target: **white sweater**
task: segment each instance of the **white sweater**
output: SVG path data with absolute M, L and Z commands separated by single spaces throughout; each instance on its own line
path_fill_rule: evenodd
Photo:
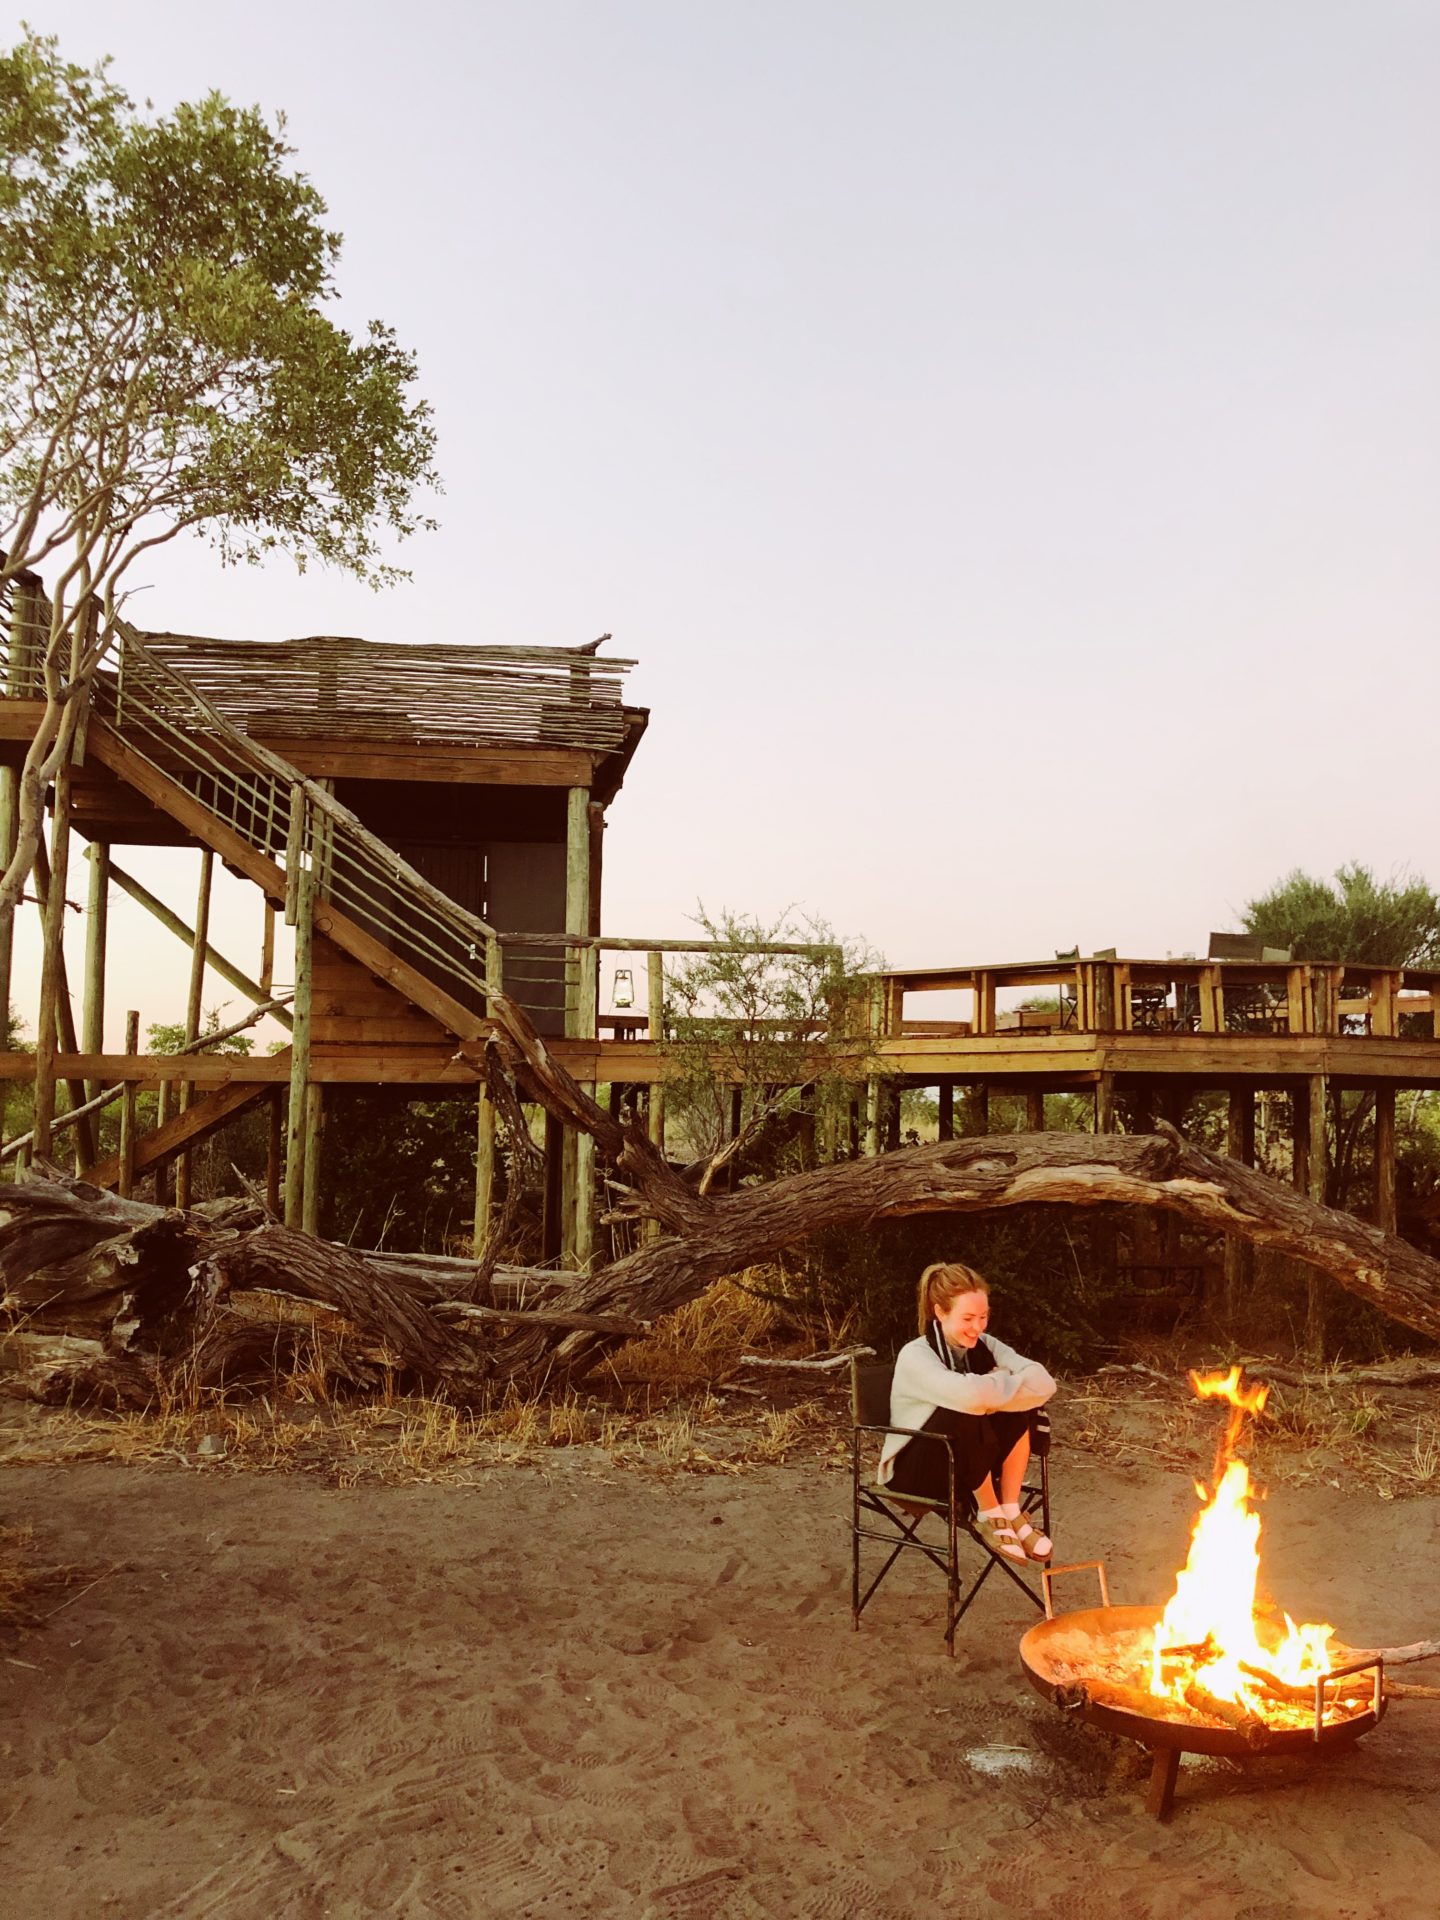
M 1040 1363 L 1028 1360 L 989 1333 L 979 1336 L 996 1360 L 994 1370 L 982 1374 L 950 1370 L 922 1337 L 907 1343 L 899 1352 L 892 1381 L 890 1418 L 893 1425 L 919 1430 L 940 1405 L 978 1416 L 993 1411 L 1024 1412 L 1046 1403 L 1056 1391 L 1056 1382 Z M 884 1441 L 877 1476 L 882 1483 L 890 1480 L 894 1458 L 908 1441 L 904 1436 L 891 1434 Z

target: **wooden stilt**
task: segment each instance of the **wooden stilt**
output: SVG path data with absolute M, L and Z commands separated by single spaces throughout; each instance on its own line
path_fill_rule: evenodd
M 1097 1078 L 1095 1090 L 1094 1132 L 1112 1135 L 1116 1130 L 1114 1074 L 1100 1073 Z
M 986 1135 L 990 1130 L 990 1089 L 988 1083 L 980 1082 L 972 1084 L 970 1106 L 970 1131 L 975 1134 Z
M 491 1230 L 496 1158 L 496 1107 L 486 1084 L 481 1082 L 477 1103 L 477 1137 L 475 1197 L 472 1244 L 477 1259 L 484 1250 Z
M 1375 1086 L 1375 1136 L 1374 1153 L 1375 1175 L 1375 1224 L 1384 1232 L 1394 1234 L 1397 1230 L 1395 1088 L 1393 1083 L 1380 1083 Z
M 136 1130 L 136 1082 L 126 1081 L 121 1099 L 118 1190 L 121 1197 L 130 1198 L 134 1193 Z M 126 1016 L 124 1045 L 127 1057 L 133 1058 L 139 1051 L 139 1010 L 128 1010 Z
M 275 930 L 275 906 L 267 897 L 263 903 L 263 918 L 260 975 L 258 985 L 260 993 L 266 998 L 271 997 L 273 988 L 273 973 Z M 216 964 L 213 958 L 210 964 Z
M 954 1082 L 952 1078 L 945 1078 L 938 1085 L 938 1114 L 937 1137 L 940 1142 L 952 1140 L 954 1136 Z
M 1327 1186 L 1327 1090 L 1326 1075 L 1309 1075 L 1306 1106 L 1307 1137 L 1306 1166 L 1306 1191 L 1311 1199 L 1324 1204 Z M 1305 1344 L 1307 1356 L 1315 1363 L 1322 1361 L 1325 1350 L 1329 1282 L 1312 1268 L 1307 1274 L 1307 1314 Z
M 318 1237 L 320 1229 L 325 1112 L 323 1086 L 312 1081 L 306 1087 L 304 1190 L 301 1223 L 302 1232 Z
M 1245 1083 L 1230 1086 L 1228 1094 L 1226 1153 L 1248 1166 L 1253 1166 L 1255 1158 L 1255 1098 L 1253 1088 Z M 1226 1235 L 1224 1246 L 1224 1292 L 1223 1309 L 1227 1322 L 1233 1321 L 1243 1299 L 1248 1298 L 1253 1282 L 1253 1254 L 1250 1242 L 1235 1234 Z
M 292 1038 L 291 1069 L 286 1136 L 284 1206 L 284 1225 L 301 1231 L 305 1205 L 305 1173 L 308 1151 L 308 1122 L 311 1112 L 306 1098 L 310 1061 L 313 943 L 313 878 L 308 869 L 298 872 L 294 893 L 295 935 L 295 994 L 292 1006 Z
M 89 877 L 86 928 L 87 932 L 81 1039 L 83 1051 L 90 1054 L 103 1053 L 105 982 L 110 860 L 108 844 L 96 841 L 88 847 Z M 84 1083 L 87 1100 L 96 1098 L 102 1090 L 100 1081 L 88 1080 Z
M 547 1263 L 557 1260 L 562 1251 L 563 1145 L 568 1133 L 548 1112 L 545 1118 L 545 1139 L 544 1158 L 545 1178 L 542 1223 L 542 1260 Z
M 268 1099 L 268 1121 L 266 1175 L 266 1205 L 273 1216 L 280 1218 L 282 1205 L 282 1169 L 284 1138 L 284 1092 L 277 1086 Z
M 880 1149 L 880 1126 L 881 1082 L 877 1077 L 871 1077 L 867 1082 L 863 1128 L 863 1151 L 868 1158 L 877 1155 Z
M 171 1164 L 167 1159 L 156 1162 L 153 1175 L 155 1204 L 162 1207 L 171 1204 Z M 158 1089 L 156 1113 L 157 1131 L 165 1126 L 171 1115 L 172 1083 L 168 1080 L 162 1080 Z
M 1028 1131 L 1043 1132 L 1045 1128 L 1045 1107 L 1043 1089 L 1026 1089 L 1026 1122 Z
M 203 847 L 201 854 L 195 925 L 187 1000 L 184 1038 L 187 1046 L 199 1037 L 203 1004 L 203 991 L 213 869 L 213 852 Z M 193 1166 L 191 1150 L 187 1147 L 179 1155 L 176 1164 L 176 1203 L 182 1210 L 190 1207 Z M 178 1087 L 178 1112 L 186 1112 L 193 1096 L 193 1083 L 183 1080 Z

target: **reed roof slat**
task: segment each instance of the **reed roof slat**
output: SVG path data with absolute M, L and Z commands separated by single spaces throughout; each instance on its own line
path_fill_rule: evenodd
M 194 686 L 234 727 L 269 737 L 313 737 L 486 746 L 521 744 L 572 747 L 606 753 L 621 750 L 627 737 L 622 678 L 634 662 L 563 648 L 384 643 L 332 636 L 277 642 L 228 641 L 178 634 L 151 634 L 144 637 L 149 650 Z

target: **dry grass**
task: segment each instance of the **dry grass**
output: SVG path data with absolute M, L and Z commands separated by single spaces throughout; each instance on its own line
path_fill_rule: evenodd
M 651 1383 L 674 1392 L 709 1384 L 734 1370 L 741 1354 L 771 1348 L 784 1318 L 780 1307 L 745 1290 L 746 1285 L 767 1293 L 780 1291 L 780 1277 L 770 1268 L 757 1268 L 740 1275 L 741 1285 L 727 1279 L 715 1282 L 703 1295 L 659 1321 L 644 1338 L 627 1343 L 613 1357 L 613 1374 L 622 1381 Z M 793 1336 L 781 1335 L 785 1344 L 793 1344 Z

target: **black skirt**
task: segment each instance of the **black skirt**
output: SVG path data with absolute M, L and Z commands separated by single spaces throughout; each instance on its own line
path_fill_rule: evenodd
M 993 1411 L 982 1415 L 968 1414 L 938 1406 L 925 1422 L 920 1432 L 948 1436 L 952 1443 L 958 1503 L 962 1511 L 974 1512 L 974 1492 L 988 1475 L 998 1482 L 999 1468 L 1032 1422 L 1029 1412 Z M 950 1451 L 940 1443 L 912 1437 L 895 1456 L 889 1486 L 890 1491 L 944 1501 L 949 1498 Z

